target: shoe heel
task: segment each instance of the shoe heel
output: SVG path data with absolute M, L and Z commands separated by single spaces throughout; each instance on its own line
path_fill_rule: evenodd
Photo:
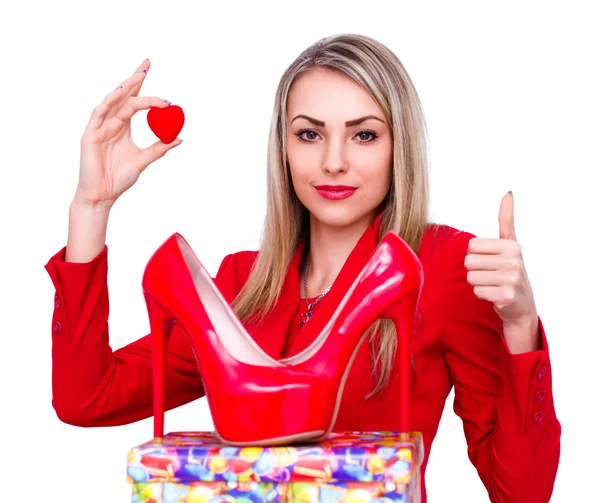
M 153 392 L 154 438 L 162 438 L 164 435 L 164 372 L 166 361 L 166 352 L 168 345 L 168 339 L 171 333 L 172 328 L 176 322 L 169 313 L 160 306 L 155 300 L 144 291 L 144 297 L 146 302 L 149 318 L 152 337 Z
M 408 416 L 410 388 L 410 368 L 411 344 L 416 313 L 417 308 L 421 292 L 421 288 L 417 288 L 405 296 L 389 309 L 385 317 L 393 321 L 397 333 L 398 341 L 399 374 L 400 386 L 400 433 L 409 433 L 408 426 Z

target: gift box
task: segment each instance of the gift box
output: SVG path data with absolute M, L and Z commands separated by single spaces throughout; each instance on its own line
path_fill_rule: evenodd
M 420 468 L 423 457 L 423 446 L 421 433 L 411 433 L 402 437 L 396 432 L 359 432 L 331 433 L 327 439 L 317 444 L 301 443 L 288 446 L 250 447 L 237 447 L 221 443 L 212 432 L 177 432 L 142 444 L 129 450 L 127 464 L 127 480 L 132 486 L 132 502 L 137 503 L 388 503 L 395 502 L 420 503 Z

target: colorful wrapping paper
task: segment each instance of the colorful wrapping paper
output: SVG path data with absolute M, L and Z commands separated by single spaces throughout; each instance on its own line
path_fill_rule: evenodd
M 133 485 L 133 503 L 368 503 L 389 503 L 393 501 L 416 503 L 420 501 L 420 467 L 423 457 L 423 447 L 420 433 L 411 433 L 407 441 L 400 441 L 398 434 L 391 432 L 357 432 L 333 433 L 324 441 L 318 444 L 296 444 L 292 446 L 262 447 L 236 447 L 223 444 L 210 432 L 181 432 L 168 434 L 164 438 L 147 442 L 128 451 L 127 480 Z

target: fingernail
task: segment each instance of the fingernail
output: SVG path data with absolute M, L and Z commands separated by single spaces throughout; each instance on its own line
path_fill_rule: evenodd
M 172 104 L 171 102 L 165 99 L 162 100 L 162 101 L 170 105 Z
M 508 193 L 512 195 L 513 194 L 512 190 L 509 190 Z

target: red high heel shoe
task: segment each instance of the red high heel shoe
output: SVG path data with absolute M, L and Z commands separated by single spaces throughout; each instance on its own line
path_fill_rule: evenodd
M 175 233 L 160 246 L 150 259 L 145 270 L 142 284 L 148 310 L 153 341 L 154 411 L 154 436 L 163 437 L 164 397 L 163 377 L 166 344 L 173 325 L 178 322 L 188 338 L 197 362 L 218 437 L 223 442 L 238 445 L 265 445 L 286 444 L 307 440 L 320 441 L 329 435 L 335 423 L 345 381 L 365 331 L 377 318 L 388 317 L 393 319 L 401 340 L 400 348 L 403 388 L 401 405 L 405 412 L 408 399 L 409 342 L 423 280 L 422 266 L 417 256 L 396 234 L 389 232 L 375 250 L 323 331 L 309 347 L 298 355 L 279 361 L 268 356 L 246 331 L 182 235 Z M 404 411 L 400 430 L 407 432 L 406 415 Z

